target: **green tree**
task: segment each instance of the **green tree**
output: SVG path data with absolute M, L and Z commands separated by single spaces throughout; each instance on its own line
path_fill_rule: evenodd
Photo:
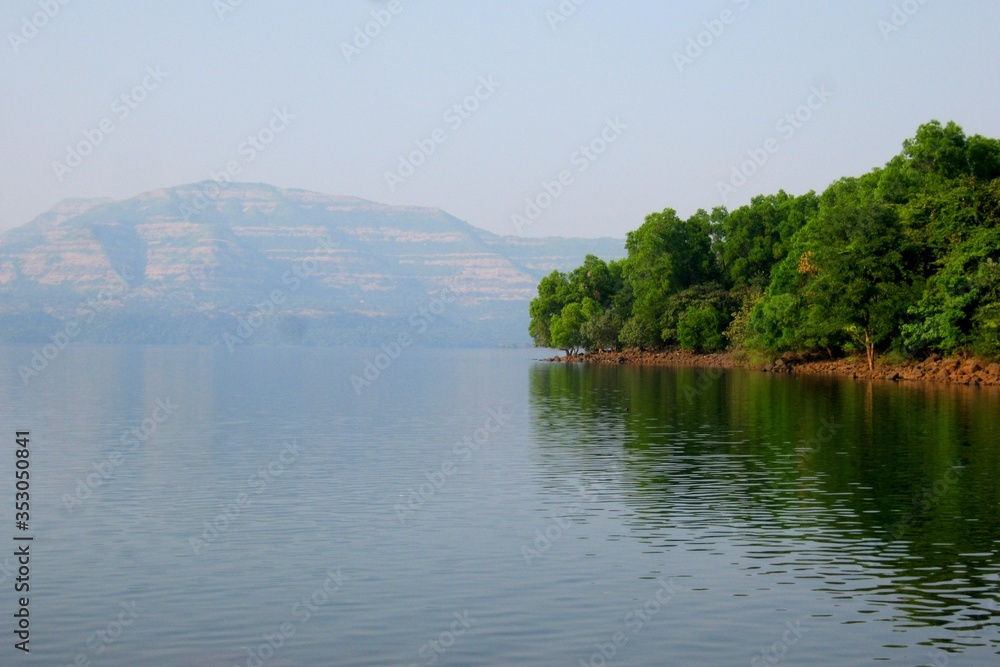
M 1000 296 L 1000 228 L 993 226 L 976 228 L 967 239 L 956 244 L 952 251 L 940 260 L 940 269 L 928 279 L 919 301 L 908 310 L 912 320 L 902 327 L 904 347 L 911 353 L 934 351 L 948 354 L 960 351 L 974 351 L 992 357 L 997 353 L 992 333 L 997 323 L 994 313 Z
M 538 295 L 529 305 L 530 320 L 529 327 L 529 333 L 537 347 L 553 347 L 551 328 L 553 318 L 561 312 L 570 299 L 570 285 L 567 275 L 558 271 L 554 271 L 542 279 L 538 287 Z
M 722 220 L 720 232 L 716 240 L 717 251 L 730 285 L 735 289 L 761 289 L 769 283 L 771 271 L 787 254 L 792 237 L 815 213 L 818 207 L 818 197 L 812 192 L 800 197 L 794 197 L 782 191 L 775 195 L 753 197 L 750 204 L 739 208 L 727 214 Z
M 809 318 L 845 332 L 865 350 L 869 368 L 874 369 L 877 349 L 898 334 L 912 293 L 907 266 L 906 247 L 894 209 L 869 199 L 857 179 L 844 179 L 824 193 L 821 209 L 814 223 L 804 228 L 813 245 L 805 259 L 814 269 L 806 287 L 805 296 L 810 307 Z
M 903 157 L 909 160 L 914 169 L 927 173 L 935 174 L 948 178 L 953 178 L 970 172 L 967 141 L 963 130 L 953 121 L 944 126 L 938 121 L 934 120 L 919 127 L 915 137 L 904 142 Z
M 973 176 L 982 181 L 989 181 L 1000 178 L 1000 140 L 986 138 L 979 135 L 975 135 L 967 139 L 968 158 L 970 170 Z
M 619 348 L 619 335 L 624 321 L 612 299 L 607 309 L 594 299 L 586 298 L 581 302 L 581 310 L 584 320 L 580 328 L 582 345 L 589 350 L 610 350 Z
M 621 286 L 621 276 L 619 271 L 617 275 L 611 266 L 603 260 L 593 255 L 587 255 L 582 265 L 571 272 L 568 277 L 570 299 L 580 302 L 587 297 L 602 305 L 608 305 Z
M 685 312 L 693 306 L 697 308 L 707 308 L 717 313 L 721 319 L 721 325 L 723 329 L 728 325 L 731 313 L 736 309 L 735 301 L 727 290 L 717 283 L 713 282 L 694 284 L 685 289 L 670 295 L 667 299 L 661 321 L 661 327 L 660 336 L 661 340 L 670 345 L 681 344 L 679 329 L 681 319 Z
M 713 352 L 723 349 L 725 345 L 724 331 L 728 322 L 728 318 L 711 304 L 690 305 L 680 316 L 677 327 L 677 337 L 681 348 L 701 352 Z
M 551 345 L 565 351 L 567 355 L 574 354 L 582 347 L 583 343 L 581 328 L 586 320 L 582 303 L 573 302 L 566 305 L 559 314 L 552 318 L 550 336 Z
M 633 295 L 632 316 L 626 324 L 626 333 L 629 341 L 640 344 L 657 345 L 665 342 L 660 334 L 669 305 L 670 296 L 693 285 L 716 279 L 719 275 L 717 262 L 712 247 L 711 234 L 712 220 L 705 211 L 700 211 L 687 220 L 681 220 L 673 209 L 667 209 L 659 213 L 650 214 L 640 228 L 628 234 L 626 242 L 628 257 L 623 268 L 624 280 Z
M 627 236 L 627 259 L 608 263 L 590 255 L 570 274 L 554 273 L 543 279 L 531 308 L 531 333 L 537 345 L 611 350 L 621 346 L 651 347 L 676 344 L 695 350 L 715 350 L 726 344 L 767 354 L 824 350 L 830 354 L 863 350 L 872 369 L 878 352 L 887 349 L 917 354 L 933 351 L 1000 357 L 1000 140 L 966 135 L 959 125 L 932 121 L 921 126 L 886 165 L 856 178 L 844 178 L 821 194 L 759 196 L 732 212 L 720 207 L 710 213 L 700 210 L 685 221 L 672 208 L 648 215 L 641 226 Z

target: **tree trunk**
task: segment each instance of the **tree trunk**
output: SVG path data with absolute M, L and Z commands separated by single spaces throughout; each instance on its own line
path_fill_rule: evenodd
M 867 357 L 868 367 L 870 371 L 875 371 L 875 346 L 870 337 L 868 330 L 866 328 L 865 333 L 865 344 Z

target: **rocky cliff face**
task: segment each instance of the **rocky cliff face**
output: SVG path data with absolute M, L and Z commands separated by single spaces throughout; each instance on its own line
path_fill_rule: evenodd
M 364 200 L 260 185 L 203 183 L 148 192 L 128 200 L 68 200 L 23 227 L 0 235 L 0 341 L 34 341 L 72 321 L 81 324 L 78 339 L 105 342 L 211 343 L 250 325 L 252 334 L 239 342 L 376 343 L 423 320 L 422 310 L 434 306 L 434 326 L 424 327 L 428 343 L 469 345 L 526 342 L 527 307 L 540 277 L 554 269 L 567 270 L 580 264 L 587 253 L 613 259 L 624 254 L 620 240 L 533 239 L 497 236 L 473 227 L 438 209 L 388 206 Z

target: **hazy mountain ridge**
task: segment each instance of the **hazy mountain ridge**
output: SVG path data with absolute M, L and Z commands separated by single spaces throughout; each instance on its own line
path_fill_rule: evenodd
M 66 200 L 23 227 L 0 234 L 0 342 L 44 341 L 67 322 L 83 322 L 75 339 L 98 342 L 215 343 L 257 314 L 260 322 L 244 342 L 343 343 L 379 343 L 392 333 L 412 326 L 413 315 L 445 289 L 455 298 L 425 332 L 426 343 L 465 345 L 527 342 L 527 307 L 541 275 L 577 266 L 588 252 L 609 258 L 625 254 L 621 240 L 502 237 L 472 226 L 436 208 L 385 205 L 361 199 L 259 185 L 202 183 L 147 192 L 127 200 Z

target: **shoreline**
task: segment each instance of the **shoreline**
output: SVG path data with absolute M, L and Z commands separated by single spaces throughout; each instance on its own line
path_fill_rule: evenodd
M 681 350 L 665 350 L 659 351 L 631 349 L 619 352 L 591 352 L 546 358 L 547 362 L 645 365 L 658 366 L 735 368 L 778 374 L 825 375 L 860 380 L 874 380 L 947 384 L 970 386 L 1000 386 L 1000 363 L 972 358 L 943 358 L 933 355 L 922 361 L 913 360 L 902 364 L 894 364 L 879 360 L 874 371 L 870 371 L 865 360 L 859 356 L 830 360 L 806 360 L 788 356 L 766 364 L 753 363 L 739 358 L 732 352 L 698 353 Z

